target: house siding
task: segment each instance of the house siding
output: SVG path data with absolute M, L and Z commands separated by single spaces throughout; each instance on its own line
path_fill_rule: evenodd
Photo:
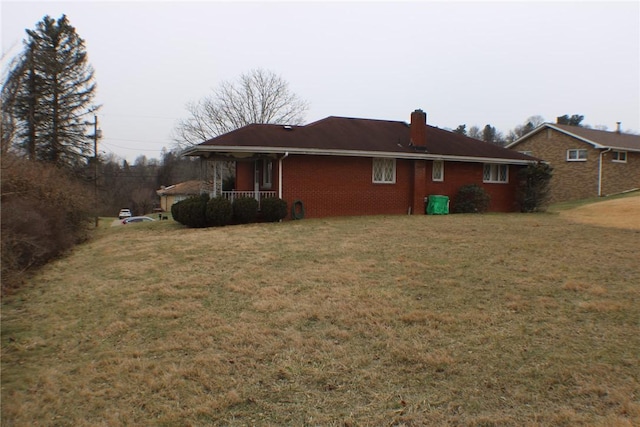
M 550 203 L 596 197 L 598 193 L 598 167 L 600 151 L 589 144 L 553 129 L 547 128 L 530 137 L 512 148 L 518 151 L 530 151 L 532 155 L 548 162 L 553 168 L 553 174 L 550 185 Z M 566 161 L 567 149 L 587 149 L 587 161 Z
M 412 165 L 410 161 L 396 160 L 396 184 L 373 184 L 372 179 L 372 158 L 316 156 L 291 156 L 284 160 L 283 169 L 283 197 L 290 205 L 296 200 L 303 201 L 306 217 L 350 216 L 357 215 L 406 214 L 411 203 L 411 195 Z
M 491 197 L 489 210 L 495 212 L 509 212 L 517 210 L 516 200 L 517 174 L 518 166 L 509 165 L 509 183 L 483 183 L 483 163 L 445 162 L 443 182 L 432 182 L 432 162 L 425 160 L 396 160 L 396 182 L 392 184 L 378 184 L 372 182 L 372 171 L 373 159 L 364 157 L 303 156 L 292 155 L 283 160 L 283 196 L 290 208 L 294 201 L 299 200 L 303 202 L 306 218 L 338 216 L 414 214 L 425 214 L 425 197 L 432 195 L 443 195 L 449 197 L 453 209 L 454 197 L 461 186 L 469 184 L 479 184 Z M 253 190 L 254 163 L 250 161 L 240 161 L 236 167 L 236 189 L 242 191 Z M 275 191 L 278 186 L 277 160 L 274 165 L 273 186 Z
M 602 195 L 606 195 L 617 194 L 622 192 L 640 188 L 640 153 L 634 152 L 627 152 L 627 163 L 612 162 L 612 152 L 607 152 L 603 154 L 602 175 L 603 175 L 602 190 Z
M 455 209 L 455 196 L 461 186 L 472 184 L 476 184 L 482 187 L 490 197 L 489 211 L 494 212 L 510 212 L 518 210 L 516 199 L 517 181 L 517 171 L 523 167 L 513 165 L 509 165 L 509 177 L 507 183 L 483 183 L 483 164 L 479 163 L 457 162 L 444 162 L 444 181 L 440 182 L 435 182 L 431 180 L 432 174 L 432 162 L 429 162 L 427 174 L 427 195 L 444 195 L 449 196 L 451 210 Z

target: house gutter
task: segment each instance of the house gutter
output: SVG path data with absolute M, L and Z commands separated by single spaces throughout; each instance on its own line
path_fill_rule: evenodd
M 283 161 L 289 154 L 288 150 L 283 156 L 279 158 L 278 167 L 278 175 L 279 179 L 278 188 L 278 196 L 281 200 L 283 198 L 282 195 L 282 189 L 283 181 L 282 177 L 283 165 Z
M 320 155 L 354 157 L 364 157 L 387 158 L 406 159 L 439 160 L 465 162 L 478 162 L 508 164 L 521 165 L 526 165 L 537 162 L 535 160 L 515 159 L 449 155 L 425 153 L 395 152 L 352 150 L 329 149 L 297 148 L 270 147 L 260 146 L 235 147 L 215 146 L 207 146 L 205 147 L 195 147 L 188 149 L 181 154 L 184 156 L 204 156 L 208 153 L 219 151 L 234 153 L 258 153 L 277 154 L 285 151 L 285 157 L 290 153 L 302 155 Z
M 605 150 L 600 152 L 599 156 L 598 175 L 598 197 L 602 197 L 602 174 L 603 166 L 602 168 L 603 159 L 603 155 L 608 152 L 609 152 L 613 149 L 612 148 L 608 148 Z

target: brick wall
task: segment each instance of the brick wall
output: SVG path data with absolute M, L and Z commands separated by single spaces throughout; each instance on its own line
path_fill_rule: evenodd
M 640 188 L 640 153 L 627 152 L 627 163 L 612 162 L 612 152 L 603 153 L 602 190 L 602 195 L 608 195 L 615 194 L 634 189 Z
M 444 182 L 435 182 L 431 180 L 431 162 L 429 162 L 427 174 L 427 195 L 447 195 L 450 199 L 452 210 L 455 195 L 460 187 L 470 184 L 477 184 L 481 186 L 491 198 L 489 211 L 496 212 L 509 212 L 517 210 L 516 199 L 517 182 L 516 177 L 520 167 L 512 165 L 509 166 L 509 175 L 507 183 L 483 183 L 483 164 L 479 163 L 455 162 L 444 162 Z
M 483 165 L 479 163 L 444 162 L 444 182 L 432 182 L 432 162 L 423 160 L 396 160 L 396 184 L 376 184 L 372 182 L 372 159 L 355 157 L 311 156 L 290 155 L 283 162 L 283 198 L 291 206 L 295 200 L 303 201 L 306 218 L 334 216 L 396 214 L 408 214 L 410 207 L 413 214 L 425 214 L 424 198 L 429 195 L 444 195 L 449 197 L 452 204 L 458 189 L 464 185 L 474 183 L 481 185 L 491 197 L 490 211 L 506 212 L 517 210 L 515 202 L 517 166 L 509 166 L 509 183 L 483 183 Z M 236 170 L 236 190 L 253 190 L 253 162 L 238 162 Z M 278 166 L 275 160 L 274 167 L 273 189 L 278 190 Z
M 290 205 L 295 200 L 301 200 L 304 204 L 306 217 L 390 214 L 406 214 L 411 202 L 411 162 L 398 160 L 396 164 L 396 184 L 372 184 L 372 158 L 317 156 L 290 156 L 283 162 L 283 197 Z
M 512 148 L 518 151 L 531 151 L 533 156 L 540 158 L 550 163 L 553 168 L 553 175 L 550 187 L 550 203 L 596 197 L 598 193 L 598 161 L 599 151 L 590 145 L 563 133 L 550 129 L 545 129 Z M 568 149 L 587 149 L 587 161 L 580 161 L 568 162 L 566 158 Z

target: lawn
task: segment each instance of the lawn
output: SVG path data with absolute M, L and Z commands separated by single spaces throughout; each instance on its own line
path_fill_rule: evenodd
M 95 239 L 42 270 L 20 291 L 3 299 L 2 311 L 2 425 L 111 426 L 293 425 L 400 426 L 443 425 L 476 426 L 627 426 L 640 425 L 640 230 L 577 223 L 558 213 L 425 216 L 389 216 L 308 220 L 196 230 L 183 228 L 172 221 L 100 229 Z

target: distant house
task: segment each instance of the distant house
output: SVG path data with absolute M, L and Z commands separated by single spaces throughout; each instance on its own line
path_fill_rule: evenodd
M 163 187 L 155 192 L 160 198 L 160 206 L 163 211 L 170 211 L 172 205 L 179 201 L 180 201 L 192 196 L 201 194 L 202 192 L 206 192 L 206 184 L 204 181 L 192 180 L 173 185 L 167 187 Z
M 549 163 L 553 168 L 553 177 L 551 181 L 551 202 L 566 201 L 615 194 L 640 188 L 640 135 L 625 134 L 618 131 L 612 132 L 567 125 L 544 123 L 508 146 L 508 148 L 540 158 Z
M 222 195 L 229 198 L 246 195 L 259 199 L 277 196 L 287 201 L 290 206 L 304 207 L 305 217 L 392 214 L 425 214 L 425 197 L 432 195 L 448 196 L 452 200 L 461 186 L 474 183 L 482 186 L 491 197 L 490 211 L 516 211 L 517 171 L 537 159 L 512 150 L 427 125 L 425 112 L 416 109 L 411 115 L 411 122 L 335 117 L 329 117 L 304 126 L 293 126 L 269 124 L 253 124 L 216 137 L 186 150 L 183 154 L 214 162 L 231 160 L 236 162 L 234 191 L 217 191 L 218 185 L 214 182 L 210 189 L 211 196 Z

